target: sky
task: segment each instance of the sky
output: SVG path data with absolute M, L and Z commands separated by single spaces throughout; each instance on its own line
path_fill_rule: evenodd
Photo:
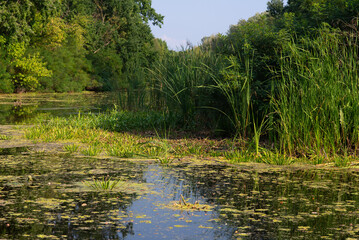
M 239 20 L 248 18 L 262 12 L 266 11 L 268 0 L 179 0 L 152 0 L 152 6 L 156 11 L 158 13 L 165 16 L 164 23 L 160 29 L 158 26 L 152 26 L 152 31 L 155 37 L 165 40 L 169 48 L 173 50 L 180 50 L 182 46 L 186 46 L 187 41 L 194 45 L 198 45 L 203 37 L 209 36 L 220 33 L 225 34 L 229 29 L 230 25 L 237 24 Z

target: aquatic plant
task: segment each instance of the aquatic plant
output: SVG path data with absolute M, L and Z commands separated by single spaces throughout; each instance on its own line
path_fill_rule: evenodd
M 147 141 L 140 144 L 138 145 L 141 146 L 143 154 L 151 158 L 154 157 L 167 157 L 173 150 L 172 146 L 169 144 L 167 140 L 154 139 L 154 140 Z
M 346 156 L 334 156 L 333 163 L 334 161 L 334 166 L 339 167 L 348 167 L 352 161 L 352 159 L 350 157 Z
M 118 157 L 123 158 L 130 158 L 134 156 L 135 154 L 136 153 L 132 151 L 134 150 L 130 148 L 127 148 L 119 146 L 110 146 L 107 151 L 110 156 Z
M 224 157 L 232 163 L 249 162 L 254 161 L 255 158 L 251 152 L 250 153 L 248 149 L 245 150 L 241 149 L 236 149 L 238 150 L 233 150 L 224 152 Z
M 64 150 L 70 153 L 72 153 L 77 152 L 77 151 L 79 148 L 79 146 L 75 144 L 71 144 L 69 145 L 65 145 L 63 148 Z
M 214 87 L 218 89 L 225 97 L 230 107 L 231 113 L 226 113 L 221 109 L 217 109 L 230 119 L 236 132 L 236 136 L 240 136 L 242 138 L 246 138 L 248 133 L 248 127 L 250 123 L 250 109 L 252 106 L 252 92 L 251 92 L 253 77 L 253 53 L 247 45 L 244 55 L 233 56 L 227 57 L 228 66 L 221 70 L 221 77 L 213 76 L 213 78 L 216 84 Z
M 111 177 L 110 177 L 106 176 L 108 177 L 104 177 L 101 179 L 95 179 L 94 177 L 92 181 L 84 181 L 83 183 L 94 190 L 99 191 L 111 191 L 113 190 L 119 185 L 120 181 L 121 180 L 111 180 Z
M 209 51 L 203 51 L 199 48 L 187 48 L 180 52 L 167 55 L 163 60 L 156 63 L 150 70 L 152 80 L 151 84 L 154 91 L 153 95 L 154 97 L 153 102 L 157 102 L 157 104 L 165 109 L 169 116 L 175 116 L 174 121 L 181 123 L 182 127 L 191 128 L 196 126 L 203 127 L 196 123 L 195 117 L 201 115 L 201 112 L 212 99 L 208 99 L 208 91 L 212 91 L 207 88 L 213 82 L 207 66 L 211 66 L 212 70 L 216 71 L 221 62 L 219 57 Z
M 213 209 L 213 206 L 208 205 L 204 204 L 200 204 L 197 200 L 194 204 L 190 203 L 184 199 L 183 195 L 181 194 L 178 202 L 171 202 L 173 203 L 169 206 L 166 206 L 173 209 L 175 209 L 189 211 L 209 211 Z
M 274 87 L 274 92 L 271 104 L 278 116 L 278 120 L 275 129 L 278 135 L 280 147 L 284 152 L 291 155 L 299 153 L 333 156 L 337 154 L 342 154 L 358 145 L 359 141 L 358 121 L 359 117 L 359 88 L 358 81 L 359 77 L 358 64 L 358 43 L 356 37 L 345 37 L 337 31 L 325 25 L 317 33 L 315 38 L 309 37 L 304 37 L 300 39 L 294 39 L 292 43 L 289 43 L 281 60 L 281 70 L 278 74 L 279 78 Z
M 256 157 L 257 162 L 262 162 L 267 164 L 276 165 L 289 165 L 294 163 L 295 162 L 294 158 L 291 157 L 281 153 L 277 151 L 276 152 L 268 151 L 264 151 L 259 155 L 261 156 Z
M 169 157 L 161 157 L 156 160 L 160 163 L 159 164 L 166 166 L 167 166 L 173 162 L 173 159 Z
M 87 156 L 96 156 L 101 153 L 102 150 L 100 150 L 102 149 L 96 146 L 90 146 L 87 148 L 82 150 L 81 153 Z
M 12 136 L 4 135 L 0 134 L 0 140 L 8 140 L 12 139 Z

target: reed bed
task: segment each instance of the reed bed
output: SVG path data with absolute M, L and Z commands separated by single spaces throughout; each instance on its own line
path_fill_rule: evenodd
M 274 130 L 277 135 L 282 150 L 291 155 L 296 153 L 322 156 L 327 157 L 350 152 L 355 153 L 358 147 L 359 134 L 358 130 L 359 122 L 359 83 L 358 60 L 358 46 L 355 38 L 344 38 L 339 32 L 324 28 L 318 34 L 317 38 L 304 38 L 298 43 L 291 42 L 288 46 L 288 54 L 282 58 L 280 73 L 281 77 L 276 85 L 277 92 L 274 96 L 271 103 L 278 117 Z

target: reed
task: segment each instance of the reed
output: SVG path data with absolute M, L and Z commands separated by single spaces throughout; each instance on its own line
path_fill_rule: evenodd
M 160 62 L 157 63 L 150 71 L 155 99 L 153 101 L 163 108 L 169 116 L 176 116 L 183 127 L 194 127 L 196 124 L 196 119 L 211 100 L 208 87 L 213 81 L 208 71 L 207 66 L 211 66 L 213 71 L 221 65 L 219 57 L 208 51 L 203 51 L 199 48 L 187 49 L 177 53 L 170 54 Z
M 359 91 L 358 46 L 357 39 L 349 37 L 345 38 L 337 31 L 326 26 L 321 29 L 316 38 L 305 37 L 297 43 L 289 43 L 287 50 L 288 54 L 282 57 L 281 64 L 280 78 L 276 86 L 276 94 L 272 99 L 271 105 L 276 112 L 278 119 L 275 131 L 278 136 L 281 149 L 291 155 L 298 153 L 302 153 L 327 157 L 345 153 L 357 147 L 359 142 Z
M 225 97 L 232 113 L 227 114 L 224 109 L 217 109 L 223 113 L 229 118 L 235 129 L 236 135 L 242 138 L 246 138 L 248 134 L 248 130 L 250 123 L 250 111 L 252 104 L 252 92 L 251 92 L 253 77 L 253 57 L 249 50 L 249 48 L 243 56 L 231 56 L 227 58 L 227 67 L 221 70 L 221 74 L 220 78 L 214 77 L 216 85 L 215 86 Z

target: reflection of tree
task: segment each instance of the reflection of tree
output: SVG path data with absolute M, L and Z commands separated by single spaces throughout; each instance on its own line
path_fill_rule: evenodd
M 35 240 L 40 235 L 66 236 L 67 239 L 124 239 L 130 235 L 134 235 L 133 223 L 129 221 L 123 221 L 120 217 L 127 218 L 129 214 L 127 210 L 138 194 L 128 194 L 117 192 L 92 192 L 80 190 L 72 190 L 76 184 L 84 181 L 84 175 L 75 173 L 72 171 L 84 171 L 84 169 L 96 169 L 106 164 L 100 160 L 86 164 L 86 160 L 61 158 L 52 156 L 39 160 L 37 156 L 31 157 L 22 159 L 21 167 L 18 163 L 13 166 L 9 161 L 9 166 L 0 166 L 0 177 L 12 176 L 12 181 L 0 181 L 0 237 L 22 239 L 24 234 Z M 113 175 L 114 178 L 120 178 L 122 173 L 127 176 L 136 174 L 136 178 L 142 179 L 142 169 L 132 164 L 123 163 L 120 168 L 118 165 Z M 112 167 L 110 162 L 105 165 L 109 168 L 115 169 L 116 162 Z M 2 201 L 11 202 L 11 204 L 2 204 Z
M 24 105 L 21 100 L 22 99 L 18 99 L 11 108 L 9 112 L 8 119 L 6 119 L 10 122 L 20 122 L 28 118 L 30 118 L 34 116 L 36 114 L 34 114 L 38 107 L 37 105 Z
M 311 169 L 307 170 L 265 171 L 243 170 L 236 168 L 217 166 L 197 166 L 188 171 L 185 171 L 186 177 L 193 191 L 199 191 L 201 195 L 206 197 L 208 202 L 223 206 L 228 211 L 219 211 L 218 214 L 223 221 L 234 227 L 245 227 L 245 233 L 250 233 L 251 239 L 264 239 L 289 238 L 307 235 L 314 239 L 327 234 L 337 235 L 344 239 L 351 236 L 345 228 L 356 225 L 356 221 L 352 214 L 346 214 L 352 208 L 348 202 L 359 202 L 359 196 L 354 194 L 358 191 L 358 175 L 347 171 L 315 170 Z M 299 226 L 310 226 L 311 232 L 298 231 Z M 288 232 L 279 230 L 288 228 Z M 336 213 L 332 209 L 339 209 Z M 339 212 L 341 208 L 344 212 Z

